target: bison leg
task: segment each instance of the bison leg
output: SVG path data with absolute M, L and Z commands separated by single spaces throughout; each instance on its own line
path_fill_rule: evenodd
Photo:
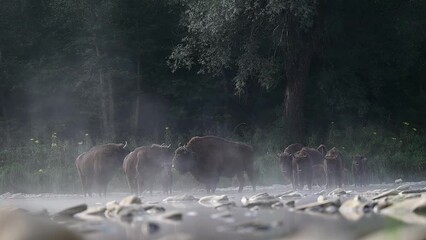
M 137 185 L 137 194 L 140 195 L 142 194 L 143 190 L 144 181 L 143 180 L 141 177 L 139 177 Z
M 244 185 L 244 181 L 245 181 L 243 173 L 239 173 L 238 175 L 237 173 L 237 178 L 239 183 L 239 187 L 238 192 L 241 193 L 243 189 Z
M 312 190 L 312 167 L 310 166 L 306 166 L 305 169 L 305 181 L 308 186 L 308 189 L 311 190 Z
M 81 175 L 80 176 L 81 181 L 82 185 L 82 188 L 84 197 L 86 197 L 86 193 L 88 194 L 86 187 L 86 177 Z
M 256 175 L 255 177 L 253 166 L 251 166 L 247 168 L 246 171 L 247 176 L 252 186 L 254 192 L 255 190 L 256 192 Z

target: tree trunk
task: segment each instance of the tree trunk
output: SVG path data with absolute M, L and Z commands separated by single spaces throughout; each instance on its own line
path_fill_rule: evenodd
M 299 141 L 303 142 L 306 133 L 304 111 L 304 103 L 310 67 L 311 62 L 314 50 L 314 40 L 316 31 L 305 32 L 299 29 L 299 23 L 294 15 L 289 14 L 287 17 L 288 21 L 288 28 L 286 34 L 285 62 L 285 73 L 287 84 L 285 89 L 284 112 L 284 116 L 288 125 L 288 131 L 293 141 Z
M 110 74 L 109 74 L 107 79 L 108 87 L 108 105 L 109 109 L 108 113 L 109 133 L 109 137 L 110 139 L 114 139 L 115 137 L 115 123 L 114 119 L 115 113 L 115 108 L 113 92 L 113 84 L 112 79 Z
M 140 111 L 141 99 L 141 69 L 140 56 L 138 53 L 137 60 L 137 70 L 136 89 L 136 103 L 135 110 L 134 129 L 134 133 L 136 136 L 139 132 Z
M 102 69 L 100 69 L 99 72 L 99 87 L 101 92 L 100 95 L 101 112 L 102 130 L 104 137 L 108 136 L 109 134 L 108 126 L 109 126 L 108 120 L 107 101 L 107 94 L 105 90 L 105 84 Z

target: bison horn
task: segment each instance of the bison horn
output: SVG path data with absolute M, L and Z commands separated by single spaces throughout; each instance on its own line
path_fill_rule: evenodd
M 125 143 L 123 147 L 123 149 L 127 147 L 127 141 L 125 141 Z

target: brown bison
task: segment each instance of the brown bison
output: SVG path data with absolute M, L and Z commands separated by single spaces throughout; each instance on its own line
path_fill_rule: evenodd
M 313 174 L 320 175 L 317 171 L 313 172 L 322 164 L 323 156 L 317 149 L 305 147 L 299 151 L 295 153 L 293 159 L 292 163 L 293 167 L 293 177 L 294 185 L 299 187 L 303 189 L 304 185 L 308 185 L 308 189 L 312 189 L 312 182 Z
M 150 191 L 151 195 L 155 177 L 159 174 L 166 179 L 161 179 L 161 181 L 170 181 L 171 175 L 171 171 L 169 172 L 167 168 L 171 165 L 171 162 L 173 157 L 174 151 L 168 146 L 154 144 L 149 147 L 144 148 L 137 152 L 137 161 L 136 168 L 138 176 L 138 183 L 140 191 L 143 186 L 146 183 Z M 171 186 L 167 186 L 170 190 Z M 163 189 L 165 193 L 167 189 Z
M 214 192 L 220 177 L 232 177 L 237 176 L 239 183 L 239 192 L 242 191 L 244 184 L 244 173 L 245 171 L 252 185 L 254 192 L 255 190 L 255 183 L 253 165 L 253 150 L 251 146 L 243 143 L 229 141 L 215 136 L 206 136 L 202 137 L 194 137 L 184 146 L 180 147 L 175 151 L 175 155 L 173 159 L 173 167 L 179 171 L 182 174 L 189 172 L 198 181 L 205 184 L 207 192 Z
M 84 195 L 92 196 L 92 187 L 94 183 L 97 187 L 99 196 L 106 196 L 107 184 L 112 178 L 115 172 L 121 167 L 123 159 L 129 151 L 126 148 L 127 142 L 124 144 L 117 144 L 111 143 L 93 147 L 88 151 L 78 156 L 75 163 L 82 183 L 83 191 Z
M 162 173 L 163 168 L 167 168 L 167 164 L 171 166 L 171 160 L 173 156 L 173 152 L 170 148 L 170 146 L 167 146 L 154 144 L 150 146 L 142 146 L 137 148 L 129 154 L 126 157 L 123 163 L 123 167 L 131 193 L 139 195 L 141 192 L 144 183 L 148 183 L 149 188 L 152 195 L 152 188 L 154 180 L 158 173 Z M 172 178 L 164 174 L 161 174 L 162 177 Z M 168 186 L 170 188 L 172 187 Z
M 343 162 L 342 157 L 340 152 L 337 148 L 333 147 L 333 148 L 329 150 L 325 156 L 324 164 L 324 168 L 326 175 L 326 187 L 332 187 L 336 186 L 341 187 L 342 185 L 343 166 Z
M 126 176 L 126 178 L 130 189 L 130 193 L 139 195 L 138 182 L 138 176 L 136 168 L 137 160 L 137 153 L 140 149 L 145 147 L 138 147 L 128 154 L 125 158 L 123 162 L 123 170 Z
M 352 173 L 354 178 L 354 182 L 355 186 L 364 186 L 366 185 L 367 169 L 367 162 L 368 158 L 363 155 L 355 155 L 352 162 Z
M 288 178 L 291 182 L 294 189 L 296 188 L 295 184 L 293 180 L 293 168 L 292 164 L 293 158 L 294 153 L 295 153 L 303 148 L 303 144 L 296 143 L 290 145 L 286 147 L 282 153 L 278 153 L 277 155 L 279 159 L 279 161 L 280 169 L 282 173 L 284 178 Z
M 163 193 L 166 194 L 171 194 L 172 192 L 172 186 L 173 182 L 172 173 L 172 163 L 166 162 L 168 163 L 163 163 L 162 166 L 160 174 L 160 181 L 163 188 Z

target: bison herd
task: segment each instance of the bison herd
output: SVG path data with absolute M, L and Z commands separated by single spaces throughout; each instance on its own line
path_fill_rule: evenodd
M 149 189 L 152 195 L 152 187 L 158 175 L 165 194 L 170 194 L 172 190 L 172 168 L 176 169 L 180 174 L 190 173 L 197 181 L 205 185 L 207 192 L 215 192 L 220 177 L 227 177 L 232 178 L 237 176 L 239 187 L 238 191 L 241 192 L 244 186 L 244 173 L 246 173 L 254 191 L 256 190 L 253 154 L 254 154 L 252 146 L 243 143 L 230 141 L 219 137 L 212 136 L 192 137 L 188 143 L 173 150 L 170 146 L 154 144 L 137 148 L 130 152 L 127 148 L 127 144 L 106 144 L 93 147 L 86 152 L 78 156 L 75 163 L 82 185 L 84 195 L 92 196 L 92 187 L 96 186 L 99 196 L 106 195 L 107 185 L 116 171 L 122 167 L 127 179 L 130 191 L 134 194 L 141 194 L 143 188 Z M 341 152 L 336 148 L 331 148 L 328 152 L 325 146 L 321 145 L 317 148 L 309 148 L 297 143 L 290 145 L 277 155 L 280 169 L 284 176 L 290 180 L 294 189 L 303 189 L 306 184 L 309 190 L 313 184 L 329 187 L 341 186 L 344 178 L 345 173 Z M 367 157 L 358 154 L 352 161 L 352 171 L 356 186 L 365 186 Z

